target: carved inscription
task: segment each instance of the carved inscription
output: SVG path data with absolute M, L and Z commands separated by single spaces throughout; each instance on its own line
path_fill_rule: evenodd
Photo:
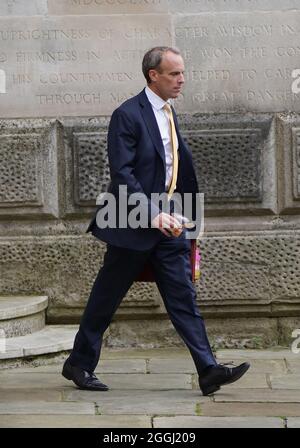
M 191 13 L 212 12 L 233 11 L 237 12 L 257 10 L 267 11 L 295 9 L 299 7 L 299 0 L 203 0 L 48 0 L 48 4 L 49 14 L 59 14 L 63 15 L 72 14 L 85 15 L 96 14 L 100 15 L 107 14 L 136 14 L 159 13 Z
M 42 19 L 38 17 L 10 18 L 0 18 L 0 69 L 6 73 L 6 94 L 1 96 L 1 105 L 7 117 L 24 116 L 88 115 L 109 114 L 122 102 L 140 91 L 146 85 L 141 70 L 141 61 L 146 50 L 153 46 L 174 44 L 181 49 L 186 63 L 186 85 L 182 95 L 177 101 L 178 112 L 217 112 L 256 111 L 271 112 L 291 110 L 300 111 L 300 93 L 298 87 L 299 81 L 294 75 L 300 67 L 300 7 L 298 11 L 234 13 L 162 14 L 140 14 L 123 16 L 119 15 L 52 16 Z M 82 2 L 69 4 L 68 7 L 78 8 L 84 6 Z M 233 2 L 212 2 L 211 5 L 229 5 Z M 136 6 L 143 4 L 150 8 L 150 2 L 136 2 Z M 166 2 L 161 1 L 154 4 L 165 7 Z M 185 1 L 186 6 L 194 4 L 205 4 Z M 87 8 L 96 3 L 85 3 Z M 108 3 L 103 1 L 98 7 Z M 122 4 L 130 4 L 124 0 Z
M 261 111 L 271 111 L 300 110 L 300 93 L 292 88 L 295 69 L 300 68 L 300 46 L 298 42 L 300 35 L 300 11 L 292 14 L 275 12 L 262 15 L 257 13 L 241 14 L 200 14 L 177 19 L 175 29 L 176 45 L 182 49 L 187 64 L 186 77 L 188 81 L 185 88 L 184 96 L 178 103 L 179 110 L 188 111 L 200 110 L 204 112 L 216 111 L 222 112 L 246 110 Z
M 164 43 L 170 45 L 172 37 L 170 17 L 164 16 L 147 16 L 141 20 L 128 15 L 125 22 L 121 16 L 102 17 L 59 17 L 42 20 L 38 18 L 0 20 L 0 69 L 4 68 L 7 75 L 7 94 L 3 102 L 7 116 L 25 116 L 86 115 L 109 114 L 122 102 L 140 91 L 145 85 L 141 69 L 141 60 L 146 50 L 150 47 Z
M 80 15 L 89 14 L 122 14 L 124 13 L 129 14 L 145 14 L 161 12 L 168 12 L 172 1 L 168 0 L 48 0 L 49 14 L 76 14 Z

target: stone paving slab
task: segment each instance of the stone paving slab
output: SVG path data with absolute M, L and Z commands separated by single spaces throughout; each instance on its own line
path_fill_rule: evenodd
M 103 374 L 98 378 L 112 389 L 152 389 L 156 390 L 179 389 L 191 389 L 191 375 L 185 374 L 139 374 L 132 373 L 128 374 Z M 0 373 L 0 392 L 2 388 L 24 388 L 24 385 L 29 388 L 40 388 L 45 387 L 45 389 L 68 387 L 73 387 L 73 382 L 67 380 L 60 375 L 53 373 L 34 374 L 32 373 L 23 373 L 21 381 L 20 378 L 20 374 L 11 372 L 4 374 L 2 370 Z
M 161 358 L 153 357 L 155 358 L 143 359 L 136 359 L 132 358 L 124 360 L 125 359 L 101 359 L 96 369 L 96 373 L 183 373 L 196 373 L 196 367 L 191 357 L 187 358 Z M 251 366 L 247 374 L 260 373 L 271 373 L 275 374 L 286 373 L 288 368 L 285 360 L 260 360 L 251 360 Z M 45 366 L 17 368 L 16 373 L 30 372 L 37 373 L 60 373 L 62 369 L 63 363 L 62 363 Z M 293 369 L 298 372 L 300 371 L 300 362 L 299 367 L 297 371 L 297 363 L 293 363 L 290 368 L 293 366 Z M 241 359 L 236 359 L 234 364 L 240 364 L 246 360 Z
M 0 395 L 2 390 L 15 388 L 16 389 L 22 389 L 27 388 L 27 390 L 34 389 L 39 389 L 49 390 L 53 389 L 60 390 L 63 388 L 71 387 L 71 382 L 69 382 L 64 378 L 61 375 L 45 373 L 46 374 L 40 374 L 25 373 L 24 372 L 22 376 L 15 372 L 15 368 L 13 371 L 9 370 L 0 372 Z
M 148 372 L 151 373 L 196 373 L 196 368 L 194 363 L 192 359 L 181 359 L 183 358 L 176 359 L 150 358 L 147 364 Z
M 294 390 L 300 389 L 300 375 L 292 374 L 288 374 L 286 375 L 280 375 L 282 376 L 274 375 L 270 375 L 270 382 L 273 390 L 274 389 L 296 389 Z
M 146 373 L 146 360 L 140 359 L 129 359 L 125 361 L 121 359 L 106 359 L 100 361 L 95 371 L 97 374 L 106 373 Z M 13 372 L 23 374 L 24 372 L 29 373 L 52 373 L 61 374 L 63 366 L 63 362 L 56 364 L 52 364 L 44 366 L 32 367 L 23 367 L 16 370 Z
M 15 415 L 20 414 L 35 414 L 39 415 L 43 414 L 52 415 L 57 414 L 62 415 L 66 415 L 70 414 L 74 415 L 79 414 L 84 414 L 95 415 L 95 407 L 94 403 L 83 402 L 79 403 L 73 402 L 56 402 L 34 401 L 27 401 L 25 402 L 6 402 L 0 403 L 0 415 L 7 415 L 11 414 Z
M 149 416 L 135 415 L 104 415 L 106 416 L 98 415 L 56 415 L 44 415 L 40 416 L 34 415 L 2 415 L 0 421 L 0 427 L 3 428 L 151 428 L 151 419 Z
M 98 412 L 102 414 L 184 414 L 197 415 L 200 403 L 205 403 L 210 402 L 210 397 L 203 397 L 200 393 L 190 390 L 151 391 L 137 390 L 133 392 L 128 390 L 122 391 L 110 391 L 105 394 L 96 394 L 89 391 L 74 390 L 73 392 L 68 391 L 64 392 L 63 397 L 65 401 L 91 401 L 91 394 L 98 407 Z
M 298 358 L 296 359 L 290 359 L 286 360 L 287 368 L 289 372 L 289 373 L 293 373 L 297 374 L 298 373 L 299 375 L 300 369 L 300 359 Z
M 155 428 L 230 428 L 284 428 L 284 422 L 281 418 L 265 417 L 206 417 L 184 416 L 177 416 L 175 417 L 154 417 L 153 422 Z
M 287 390 L 255 389 L 234 389 L 228 386 L 222 388 L 214 396 L 214 402 L 240 402 L 249 403 L 253 402 L 262 403 L 272 403 L 270 402 L 279 403 L 300 403 L 300 390 Z
M 60 401 L 62 398 L 62 391 L 57 390 L 53 389 L 54 390 L 37 389 L 33 389 L 29 390 L 24 387 L 24 389 L 0 389 L 0 402 L 32 401 L 30 402 L 37 401 Z
M 191 379 L 191 375 L 185 374 L 176 374 L 170 373 L 172 374 L 102 374 L 100 379 L 112 389 L 135 389 L 133 390 L 142 389 L 161 390 L 178 389 L 192 389 Z
M 300 417 L 294 417 L 296 418 L 291 417 L 287 419 L 287 428 L 300 428 Z
M 223 350 L 218 350 L 216 353 L 216 357 L 221 360 L 221 359 L 230 360 L 241 359 L 245 361 L 255 359 L 269 360 L 282 359 L 295 359 L 295 355 L 290 349 L 274 348 L 273 349 L 265 350 L 244 349 L 238 350 L 229 349 Z
M 264 374 L 255 374 L 257 373 L 250 374 L 249 370 L 244 376 L 234 383 L 231 384 L 227 386 L 223 386 L 225 391 L 230 385 L 230 388 L 237 389 L 242 389 L 244 388 L 249 389 L 253 388 L 254 389 L 260 389 L 269 388 L 269 386 L 267 380 L 267 376 Z M 199 388 L 198 381 L 198 376 L 197 374 L 193 376 L 193 388 L 195 389 Z
M 279 417 L 300 416 L 300 403 L 251 403 L 239 402 L 230 402 L 226 403 L 216 402 L 207 402 L 198 404 L 198 415 L 205 416 L 224 416 L 240 417 L 255 416 L 270 417 L 268 416 Z
M 100 373 L 99 378 L 112 389 L 191 389 L 199 389 L 198 380 L 198 375 L 194 373 L 193 381 L 191 381 L 191 375 L 187 374 L 183 374 L 165 373 L 161 374 L 111 373 Z M 61 375 L 61 367 L 55 366 L 45 366 L 27 369 L 17 369 L 0 372 L 0 388 L 23 388 L 24 381 L 28 388 L 39 388 L 43 387 L 47 388 L 56 387 L 60 388 L 65 386 L 70 387 L 73 383 L 64 379 Z M 232 388 L 268 388 L 266 377 L 262 374 L 252 374 L 248 373 L 237 382 L 231 385 Z M 19 381 L 22 374 L 22 382 Z M 112 370 L 113 366 L 107 367 Z
M 176 359 L 183 358 L 190 359 L 191 356 L 187 348 L 176 348 L 172 347 L 168 348 L 144 349 L 135 348 L 129 349 L 112 349 L 104 347 L 101 351 L 101 359 L 121 359 L 125 360 L 131 358 L 141 358 L 148 359 L 157 357 L 158 358 L 165 358 L 170 359 L 174 358 Z
M 122 359 L 102 359 L 99 363 L 95 371 L 100 374 L 105 373 L 142 373 L 142 374 L 147 372 L 146 360 L 142 359 L 126 359 L 125 361 Z
M 283 374 L 288 373 L 287 362 L 283 359 L 277 359 L 273 360 L 271 359 L 267 360 L 259 359 L 253 359 L 249 360 L 250 368 L 246 374 L 260 373 L 264 373 Z M 244 359 L 234 359 L 234 365 L 238 365 L 246 361 Z M 223 362 L 222 358 L 221 360 L 217 359 L 217 361 Z
M 106 351 L 106 357 L 103 351 L 96 371 L 101 381 L 109 386 L 111 390 L 103 392 L 83 391 L 61 376 L 63 361 L 59 360 L 56 364 L 38 367 L 8 369 L 0 371 L 0 427 L 151 427 L 151 417 L 156 423 L 156 427 L 223 427 L 283 427 L 285 416 L 296 428 L 300 418 L 300 375 L 296 373 L 298 358 L 291 357 L 289 350 L 262 351 L 256 350 L 225 350 L 221 352 L 221 363 L 233 360 L 236 364 L 249 359 L 252 368 L 236 383 L 223 387 L 211 397 L 203 397 L 199 389 L 198 377 L 191 357 L 187 349 L 167 349 L 143 350 L 138 349 Z M 249 352 L 242 356 L 241 352 Z M 228 356 L 234 352 L 235 356 Z

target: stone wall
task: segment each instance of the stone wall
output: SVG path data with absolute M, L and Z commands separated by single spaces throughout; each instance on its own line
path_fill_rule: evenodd
M 43 294 L 49 297 L 48 322 L 78 322 L 92 283 L 101 264 L 105 246 L 84 232 L 95 207 L 95 196 L 108 185 L 109 173 L 106 152 L 106 133 L 110 114 L 121 102 L 142 90 L 144 82 L 140 67 L 143 53 L 154 45 L 177 45 L 181 50 L 186 62 L 186 86 L 176 105 L 183 133 L 192 149 L 200 188 L 205 194 L 205 234 L 201 241 L 202 255 L 202 274 L 197 286 L 199 306 L 207 319 L 209 331 L 216 344 L 231 346 L 256 346 L 290 342 L 292 329 L 300 327 L 299 251 L 300 246 L 300 4 L 297 0 L 100 0 L 0 0 L 0 295 Z M 111 345 L 173 344 L 180 343 L 167 319 L 163 305 L 155 287 L 148 284 L 135 284 L 118 310 L 106 342 Z

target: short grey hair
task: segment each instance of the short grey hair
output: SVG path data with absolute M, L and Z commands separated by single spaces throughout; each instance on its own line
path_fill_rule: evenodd
M 180 50 L 174 47 L 161 46 L 159 47 L 155 47 L 146 52 L 146 53 L 143 58 L 142 65 L 142 70 L 148 84 L 150 84 L 151 80 L 149 76 L 149 71 L 153 69 L 158 70 L 162 60 L 163 55 L 167 52 L 171 52 L 175 54 L 180 55 Z

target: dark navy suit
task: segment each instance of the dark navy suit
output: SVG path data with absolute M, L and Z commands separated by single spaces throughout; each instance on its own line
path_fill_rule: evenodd
M 132 284 L 147 262 L 152 266 L 156 283 L 163 299 L 166 309 L 175 328 L 189 349 L 199 374 L 207 366 L 216 364 L 207 337 L 203 320 L 196 303 L 196 294 L 192 280 L 190 257 L 191 240 L 184 237 L 186 230 L 178 237 L 166 237 L 158 229 L 150 228 L 98 228 L 96 221 L 96 213 L 101 207 L 99 205 L 87 231 L 108 244 L 103 265 L 96 278 L 76 336 L 69 362 L 90 371 L 94 371 L 100 356 L 103 334 L 109 325 L 116 310 Z M 108 153 L 111 181 L 108 191 L 117 196 L 119 185 L 127 185 L 128 193 L 144 193 L 146 198 L 143 206 L 149 211 L 149 221 L 160 212 L 158 206 L 150 200 L 151 193 L 165 193 L 165 153 L 160 133 L 153 110 L 144 90 L 140 94 L 128 100 L 115 110 L 111 118 L 108 134 Z M 179 162 L 177 185 L 176 190 L 179 194 L 192 193 L 194 198 L 193 203 L 196 208 L 196 195 L 198 187 L 190 150 L 181 137 L 174 109 L 174 119 L 178 138 Z M 195 220 L 195 209 L 190 217 Z

